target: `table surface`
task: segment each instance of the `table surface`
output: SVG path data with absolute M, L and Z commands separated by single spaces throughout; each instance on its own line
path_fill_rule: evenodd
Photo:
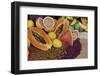
M 76 58 L 88 58 L 88 33 L 86 32 L 81 32 L 79 35 L 80 40 L 82 45 L 82 49 L 80 55 Z

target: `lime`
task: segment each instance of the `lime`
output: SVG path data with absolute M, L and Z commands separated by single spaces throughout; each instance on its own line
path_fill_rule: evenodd
M 79 30 L 80 28 L 80 26 L 77 22 L 75 25 L 74 23 L 75 29 L 75 30 Z
M 54 32 L 49 32 L 48 35 L 51 40 L 55 39 L 56 37 L 56 33 Z
M 34 24 L 32 20 L 28 20 L 28 25 L 27 23 L 29 29 L 31 27 L 34 26 Z
M 62 46 L 62 42 L 58 39 L 54 39 L 53 42 L 53 46 L 56 48 L 60 48 Z

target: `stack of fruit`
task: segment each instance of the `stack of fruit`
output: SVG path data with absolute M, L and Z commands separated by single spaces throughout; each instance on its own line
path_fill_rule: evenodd
M 58 48 L 62 47 L 63 44 L 68 46 L 72 46 L 73 45 L 73 41 L 76 40 L 79 34 L 77 30 L 75 31 L 71 31 L 69 27 L 69 23 L 63 18 L 65 17 L 60 18 L 60 19 L 55 21 L 52 17 L 47 17 L 49 16 L 45 17 L 43 20 L 41 17 L 38 17 L 37 21 L 36 19 L 36 27 L 34 27 L 34 22 L 31 20 L 28 21 L 29 36 L 29 40 L 27 41 L 34 45 L 35 46 L 40 49 L 43 50 L 47 50 L 51 48 L 53 44 L 53 47 Z M 32 34 L 33 30 L 35 32 L 37 32 L 37 34 L 43 37 L 46 42 L 45 46 L 44 44 L 42 44 L 39 46 L 40 43 L 36 45 L 34 42 L 38 43 L 35 38 L 33 40 L 34 35 L 33 37 Z M 48 49 L 43 49 L 43 47 L 45 47 Z M 29 43 L 27 44 L 30 45 Z
M 42 17 L 38 17 L 35 22 L 34 24 L 33 20 L 28 20 L 28 47 L 30 47 L 30 45 L 31 45 L 39 49 L 41 50 L 39 51 L 48 51 L 50 48 L 52 51 L 52 48 L 58 49 L 63 47 L 64 46 L 68 47 L 65 50 L 65 55 L 64 57 L 66 58 L 72 56 L 71 53 L 72 52 L 75 52 L 76 50 L 80 51 L 81 47 L 81 44 L 79 38 L 78 39 L 79 33 L 79 28 L 80 28 L 78 24 L 77 26 L 77 20 L 75 19 L 72 18 L 74 17 L 60 17 L 58 20 L 53 18 L 54 17 L 47 16 L 43 18 Z M 74 21 L 71 23 L 68 21 L 70 20 Z M 66 52 L 70 52 L 69 54 L 66 54 Z M 72 29 L 71 26 L 72 27 L 74 27 L 73 31 Z M 79 46 L 79 49 L 76 48 Z M 72 51 L 73 50 L 75 51 Z

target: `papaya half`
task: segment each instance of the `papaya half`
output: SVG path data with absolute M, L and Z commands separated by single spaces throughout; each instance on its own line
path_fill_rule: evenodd
M 58 38 L 65 32 L 69 29 L 69 25 L 65 19 L 64 18 L 60 18 L 57 22 L 56 20 L 55 28 L 54 32 L 55 32 L 58 37 Z
M 52 44 L 52 42 L 48 36 L 43 30 L 36 27 L 33 27 L 29 29 L 28 32 L 28 37 L 29 39 L 31 44 L 37 48 L 41 50 L 46 51 L 51 48 Z

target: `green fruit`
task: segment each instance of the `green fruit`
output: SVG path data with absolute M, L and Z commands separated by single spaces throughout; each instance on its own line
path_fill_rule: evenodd
M 51 40 L 52 38 L 52 40 L 56 38 L 56 33 L 54 32 L 49 32 L 48 35 Z
M 72 25 L 76 24 L 77 20 L 75 18 L 71 23 L 70 25 Z
M 58 39 L 54 39 L 53 41 L 53 45 L 55 48 L 59 48 L 62 47 L 62 42 Z
M 31 27 L 34 26 L 34 24 L 32 20 L 28 20 L 28 25 L 27 23 L 29 29 Z
M 80 29 L 80 25 L 78 23 L 74 25 L 75 29 L 75 30 L 79 30 Z

